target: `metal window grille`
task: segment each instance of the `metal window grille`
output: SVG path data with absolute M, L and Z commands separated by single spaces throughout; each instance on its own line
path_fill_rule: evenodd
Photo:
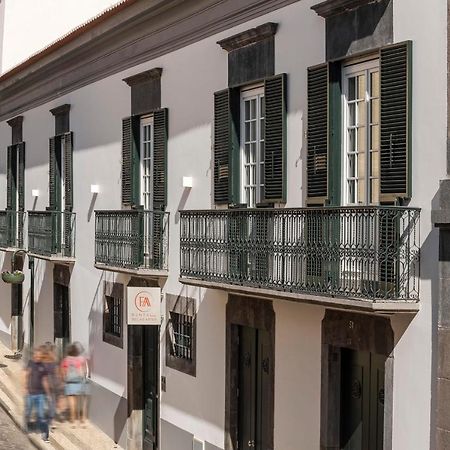
M 122 330 L 122 299 L 120 298 L 109 296 L 105 296 L 105 309 L 106 307 L 104 325 L 106 334 L 107 333 L 121 338 Z
M 172 356 L 187 360 L 192 360 L 193 328 L 193 317 L 189 315 L 174 312 L 170 312 L 170 325 L 171 347 L 170 352 Z

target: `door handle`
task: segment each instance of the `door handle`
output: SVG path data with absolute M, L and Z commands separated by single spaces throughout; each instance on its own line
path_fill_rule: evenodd
M 248 447 L 250 448 L 254 448 L 255 446 L 255 441 L 253 440 L 249 440 L 248 443 Z

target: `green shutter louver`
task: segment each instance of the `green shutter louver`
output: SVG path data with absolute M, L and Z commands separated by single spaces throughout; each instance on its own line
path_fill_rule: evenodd
M 139 204 L 139 148 L 138 144 L 139 122 L 138 118 L 134 117 L 128 117 L 123 119 L 122 124 L 122 204 L 126 207 L 131 207 Z
M 14 179 L 13 157 L 15 152 L 15 145 L 7 146 L 7 209 L 12 211 L 15 207 L 14 196 L 15 192 Z
M 56 210 L 58 205 L 57 196 L 57 154 L 57 147 L 59 142 L 58 138 L 54 136 L 49 139 L 49 210 Z
M 167 108 L 154 111 L 154 128 L 153 169 L 153 210 L 164 210 L 167 204 L 167 152 L 168 130 L 168 112 Z
M 265 108 L 264 146 L 265 176 L 264 184 L 265 194 L 265 201 L 272 202 L 286 202 L 286 78 L 286 74 L 281 74 L 276 76 L 265 79 L 264 86 Z
M 328 166 L 329 104 L 328 100 L 329 80 L 329 71 L 328 64 L 308 68 L 308 116 L 307 139 L 307 204 L 320 205 L 325 204 L 328 198 Z
M 214 94 L 214 184 L 214 202 L 217 204 L 225 204 L 229 203 L 230 195 L 230 178 L 231 174 L 230 159 L 231 131 L 230 93 L 229 88 Z
M 380 95 L 381 99 L 380 110 L 380 202 L 389 203 L 402 199 L 411 197 L 411 75 L 412 42 L 406 42 L 385 47 L 380 50 Z
M 71 132 L 63 134 L 62 139 L 64 143 L 64 170 L 65 208 L 66 211 L 73 211 L 73 133 Z
M 17 145 L 18 170 L 17 177 L 18 203 L 18 211 L 25 211 L 25 144 L 26 143 L 22 142 Z

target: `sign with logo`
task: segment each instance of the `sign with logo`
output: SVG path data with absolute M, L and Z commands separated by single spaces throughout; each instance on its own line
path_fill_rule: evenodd
M 132 287 L 127 287 L 127 321 L 128 325 L 161 325 L 161 312 L 160 308 L 161 302 L 161 288 Z

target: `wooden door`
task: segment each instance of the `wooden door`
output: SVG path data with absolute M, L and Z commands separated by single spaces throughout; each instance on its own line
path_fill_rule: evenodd
M 143 385 L 143 450 L 158 450 L 159 407 L 159 326 L 149 326 L 143 326 Z
M 341 360 L 341 450 L 382 450 L 383 446 L 384 404 L 384 371 L 385 357 L 368 352 L 360 352 L 348 349 L 342 349 Z
M 70 341 L 70 305 L 69 290 L 68 286 L 65 286 L 58 283 L 54 283 L 54 341 L 57 347 L 57 351 L 61 357 L 63 355 L 66 348 Z
M 269 358 L 269 334 L 263 330 L 249 327 L 241 326 L 239 330 L 239 353 L 238 424 L 238 449 L 249 449 L 266 450 L 270 448 L 268 431 L 269 405 L 269 378 L 272 364 Z

